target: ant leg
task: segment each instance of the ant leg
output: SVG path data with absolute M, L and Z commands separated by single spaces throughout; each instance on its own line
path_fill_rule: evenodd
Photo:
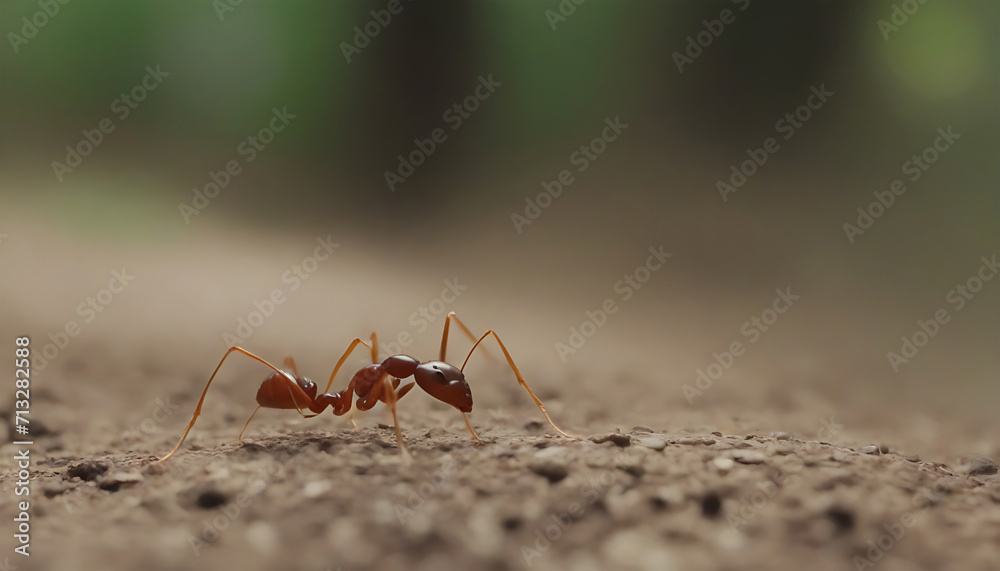
M 415 383 L 411 383 L 404 386 L 403 388 L 396 391 L 389 391 L 383 390 L 378 399 L 387 404 L 388 404 L 389 392 L 393 393 L 394 397 L 397 402 L 411 390 L 415 385 Z M 392 378 L 392 384 L 398 386 L 399 380 L 398 378 Z
M 506 348 L 494 330 L 488 330 L 479 339 L 475 344 L 467 357 L 460 370 L 464 370 L 464 368 L 472 354 L 475 350 L 486 337 L 492 334 L 498 343 L 509 365 L 512 369 L 519 382 L 527 391 L 550 424 L 558 433 L 568 438 L 576 439 L 562 430 L 554 423 L 545 409 L 543 404 L 533 392 L 527 384 Z
M 372 332 L 371 337 L 370 335 L 371 347 L 370 345 L 372 363 L 375 364 L 379 363 L 378 354 L 378 341 L 376 333 Z
M 411 383 L 406 385 L 395 393 L 395 397 L 397 401 L 407 394 L 415 385 L 415 383 Z
M 462 321 L 457 316 L 454 312 L 448 312 L 444 325 L 441 346 L 439 356 L 439 360 L 446 363 L 446 353 L 450 327 L 450 320 L 454 319 L 470 341 L 475 342 L 477 338 L 474 335 Z M 491 354 L 487 352 L 487 355 L 491 362 L 496 360 Z
M 336 365 L 331 375 L 327 386 L 323 393 L 328 393 L 334 379 L 334 378 L 350 354 L 351 354 L 358 344 L 362 344 L 371 349 L 373 347 L 359 338 L 355 338 L 351 343 Z
M 358 337 L 354 339 L 337 363 L 331 375 L 326 388 L 323 392 L 328 393 L 335 377 L 346 360 L 349 356 L 359 344 L 364 345 L 370 349 L 371 358 L 373 364 L 378 364 L 378 342 L 376 333 L 374 332 L 370 336 L 371 343 L 370 345 Z M 348 418 L 355 430 L 360 429 L 353 417 L 357 409 L 353 400 L 351 393 L 354 386 L 350 384 L 343 395 L 352 399 L 351 407 L 347 413 Z
M 319 415 L 317 414 L 306 415 L 301 408 L 297 402 L 295 392 L 292 390 L 293 386 L 298 386 L 293 384 L 289 381 L 290 382 L 286 386 L 292 399 L 292 403 L 294 404 L 297 411 L 302 417 L 307 419 L 312 418 Z
M 396 406 L 397 400 L 397 395 L 392 386 L 392 383 L 387 378 L 383 378 L 382 385 L 382 400 L 387 403 L 392 413 L 397 444 L 405 464 L 411 463 L 411 456 L 405 446 L 399 425 Z M 402 394 L 408 392 L 404 390 Z
M 258 406 L 250 416 L 246 422 L 238 438 L 238 443 L 242 444 L 244 434 L 248 426 L 255 415 L 260 410 L 261 406 Z
M 374 332 L 370 335 L 371 346 L 370 345 L 372 364 L 378 364 L 378 341 L 376 333 Z M 349 420 L 356 431 L 361 430 L 354 418 L 357 411 L 357 409 L 352 399 L 352 405 L 346 415 L 348 420 Z M 351 388 L 350 386 L 345 394 L 349 394 Z
M 226 358 L 235 351 L 243 354 L 269 367 L 279 374 L 286 376 L 288 375 L 265 360 L 244 349 L 234 346 L 229 348 L 223 358 L 222 358 L 206 384 L 193 415 L 183 434 L 177 444 L 168 454 L 157 460 L 157 462 L 164 462 L 176 453 L 185 440 L 201 412 L 202 406 L 209 388 L 211 384 Z
M 290 368 L 294 376 L 297 378 L 300 377 L 293 357 L 289 356 L 284 359 L 284 365 Z
M 467 427 L 470 431 L 475 439 L 480 443 L 484 443 L 473 428 L 465 412 L 462 412 L 463 418 Z

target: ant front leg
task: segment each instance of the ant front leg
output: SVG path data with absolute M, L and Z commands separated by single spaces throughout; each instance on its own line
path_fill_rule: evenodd
M 338 361 L 329 379 L 327 387 L 323 392 L 328 393 L 336 375 L 352 352 L 356 349 L 357 345 L 361 344 L 370 349 L 371 353 L 372 363 L 377 365 L 377 338 L 374 331 L 371 336 L 372 346 L 359 338 L 355 338 L 350 344 L 347 349 Z
M 381 398 L 389 407 L 392 413 L 397 444 L 403 458 L 404 464 L 409 464 L 412 460 L 410 454 L 405 446 L 398 420 L 396 402 L 414 386 L 413 384 L 408 385 L 402 390 L 397 393 L 394 389 L 393 384 L 388 378 L 382 377 L 382 393 Z
M 356 349 L 359 344 L 363 345 L 369 349 L 373 365 L 378 363 L 378 341 L 375 331 L 370 336 L 371 345 L 359 338 L 355 338 L 350 344 L 347 349 L 338 361 L 330 377 L 324 393 L 328 393 L 336 375 L 352 352 Z M 348 418 L 355 430 L 360 429 L 353 417 L 355 409 L 352 393 L 354 387 L 353 378 L 348 387 L 343 393 L 343 398 L 351 399 L 351 408 L 347 411 Z
M 444 325 L 439 355 L 439 360 L 443 362 L 447 362 L 446 357 L 447 346 L 449 338 L 450 322 L 453 318 L 471 342 L 475 343 L 477 339 L 469 329 L 458 317 L 455 312 L 449 312 L 446 317 Z M 487 351 L 487 356 L 491 362 L 496 359 Z
M 470 351 L 460 370 L 464 371 L 464 368 L 472 354 L 485 338 L 491 335 L 495 338 L 501 349 L 509 365 L 513 371 L 520 385 L 525 388 L 537 406 L 541 411 L 551 426 L 560 434 L 571 439 L 576 439 L 576 437 L 572 436 L 561 429 L 552 421 L 543 404 L 533 392 L 524 379 L 505 346 L 502 342 L 497 334 L 492 330 L 488 330 L 478 340 Z M 465 423 L 469 424 L 467 418 Z

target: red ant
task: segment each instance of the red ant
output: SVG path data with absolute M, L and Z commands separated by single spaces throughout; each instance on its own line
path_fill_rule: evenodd
M 370 410 L 379 400 L 386 403 L 392 412 L 397 443 L 403 455 L 408 456 L 397 419 L 396 402 L 404 396 L 416 385 L 435 398 L 458 409 L 462 414 L 467 427 L 477 441 L 482 442 L 465 415 L 472 411 L 473 403 L 471 389 L 463 373 L 464 368 L 475 349 L 490 335 L 494 336 L 521 386 L 525 388 L 552 427 L 560 434 L 568 438 L 574 438 L 562 430 L 552 421 L 541 402 L 528 386 L 503 343 L 493 330 L 487 330 L 478 340 L 454 313 L 450 312 L 445 319 L 439 360 L 422 362 L 406 355 L 393 355 L 378 363 L 378 343 L 376 333 L 371 334 L 371 345 L 359 338 L 355 338 L 335 366 L 324 393 L 317 395 L 317 385 L 310 380 L 299 376 L 293 359 L 289 356 L 284 362 L 292 371 L 291 375 L 250 352 L 237 346 L 230 347 L 207 382 L 191 420 L 176 446 L 157 462 L 163 462 L 175 454 L 183 443 L 200 413 L 209 387 L 227 357 L 234 351 L 245 355 L 273 369 L 275 373 L 263 381 L 256 395 L 258 406 L 248 419 L 239 436 L 240 444 L 250 422 L 261 407 L 281 409 L 295 409 L 305 418 L 313 418 L 330 406 L 334 415 L 341 416 L 352 410 L 352 392 L 358 396 L 356 408 L 362 411 Z M 346 360 L 360 343 L 370 349 L 372 364 L 360 369 L 343 392 L 328 393 L 335 377 Z M 445 361 L 451 318 L 455 320 L 467 336 L 475 342 L 461 368 L 457 368 Z M 415 383 L 407 384 L 397 391 L 400 380 L 414 376 Z M 314 414 L 306 415 L 302 409 L 307 409 Z

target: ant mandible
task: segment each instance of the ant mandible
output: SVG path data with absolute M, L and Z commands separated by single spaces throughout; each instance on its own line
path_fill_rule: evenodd
M 257 355 L 237 346 L 230 347 L 207 382 L 193 415 L 177 445 L 157 462 L 164 462 L 177 452 L 185 440 L 200 414 L 208 389 L 226 358 L 234 352 L 243 354 L 271 368 L 276 372 L 263 381 L 256 395 L 258 406 L 247 420 L 239 436 L 240 443 L 249 424 L 260 408 L 295 409 L 305 418 L 315 417 L 330 406 L 334 415 L 341 416 L 352 410 L 353 393 L 357 395 L 356 409 L 363 411 L 370 410 L 379 401 L 386 403 L 392 412 L 397 443 L 402 455 L 408 457 L 397 418 L 396 402 L 417 385 L 433 397 L 460 410 L 467 427 L 477 441 L 482 442 L 470 423 L 467 414 L 472 411 L 473 403 L 471 389 L 462 372 L 475 349 L 491 334 L 495 338 L 520 385 L 524 387 L 550 424 L 562 437 L 575 438 L 562 430 L 552 421 L 543 404 L 528 386 L 506 348 L 494 330 L 487 330 L 478 340 L 454 313 L 450 312 L 445 318 L 439 360 L 422 362 L 406 355 L 393 355 L 378 363 L 378 343 L 376 334 L 372 332 L 370 345 L 360 338 L 355 338 L 336 364 L 324 393 L 317 395 L 317 385 L 310 380 L 299 375 L 293 359 L 289 357 L 283 362 L 292 370 L 291 374 L 281 370 Z M 355 374 L 344 391 L 330 394 L 329 389 L 343 364 L 359 344 L 370 349 L 372 364 L 364 367 Z M 475 342 L 461 368 L 457 368 L 445 361 L 451 319 L 456 321 L 465 334 Z M 416 383 L 410 383 L 397 390 L 400 380 L 413 376 Z M 302 410 L 307 409 L 314 414 L 305 414 Z

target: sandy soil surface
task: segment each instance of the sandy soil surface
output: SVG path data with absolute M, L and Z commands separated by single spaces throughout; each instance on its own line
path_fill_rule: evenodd
M 462 273 L 475 286 L 452 306 L 474 330 L 496 327 L 554 419 L 579 439 L 557 437 L 505 367 L 481 358 L 467 369 L 477 403 L 471 420 L 486 443 L 473 442 L 458 412 L 416 390 L 400 403 L 400 423 L 414 462 L 406 465 L 395 443 L 391 417 L 381 407 L 357 417 L 359 429 L 328 413 L 306 421 L 290 410 L 258 413 L 242 446 L 235 441 L 266 369 L 247 360 L 227 364 L 206 400 L 204 412 L 179 453 L 161 466 L 153 462 L 175 444 L 224 345 L 221 338 L 303 251 L 297 241 L 268 246 L 251 238 L 206 240 L 201 234 L 152 256 L 143 244 L 128 248 L 88 245 L 84 257 L 69 234 L 37 232 L 34 255 L 45 251 L 44 282 L 5 287 L 4 340 L 30 330 L 37 351 L 111 267 L 134 269 L 137 280 L 35 377 L 32 390 L 31 557 L 12 556 L 15 541 L 8 531 L 0 539 L 8 569 L 287 569 L 291 570 L 420 569 L 886 570 L 987 570 L 1000 561 L 1000 477 L 992 460 L 1000 457 L 992 416 L 973 406 L 935 408 L 925 390 L 919 407 L 905 390 L 876 391 L 857 382 L 846 392 L 838 375 L 800 374 L 794 382 L 778 369 L 744 363 L 744 375 L 758 369 L 755 383 L 727 377 L 691 406 L 680 389 L 708 350 L 684 359 L 692 345 L 681 337 L 636 336 L 646 319 L 639 301 L 589 342 L 592 356 L 559 363 L 551 342 L 564 334 L 566 320 L 546 318 L 559 309 L 483 303 L 503 295 L 474 272 Z M 389 340 L 393 331 L 411 331 L 405 316 L 438 295 L 444 277 L 410 273 L 405 296 L 398 285 L 405 270 L 390 275 L 369 257 L 344 251 L 329 270 L 323 269 L 245 344 L 274 363 L 293 352 L 303 373 L 322 382 L 349 339 L 377 328 Z M 17 512 L 15 445 L 5 444 L 0 462 L 0 513 L 8 525 Z M 439 318 L 406 351 L 428 359 L 438 346 Z M 777 334 L 767 342 L 794 361 L 793 341 Z M 336 288 L 340 321 L 330 324 L 324 299 Z M 213 267 L 212 279 L 190 277 L 184 267 Z M 452 360 L 468 351 L 469 343 L 457 336 Z M 13 247 L 5 252 L 12 264 L 27 263 Z M 8 225 L 10 236 L 24 236 L 27 229 Z M 357 299 L 385 299 L 378 308 Z
M 162 433 L 139 445 L 105 432 L 103 439 L 90 435 L 92 454 L 71 454 L 65 435 L 39 438 L 48 452 L 34 474 L 33 552 L 28 569 L 240 568 L 245 569 L 782 569 L 995 569 L 1000 543 L 1000 480 L 995 463 L 980 459 L 964 465 L 922 459 L 887 445 L 861 446 L 823 441 L 817 435 L 837 431 L 835 421 L 812 434 L 765 433 L 751 427 L 710 432 L 685 429 L 667 419 L 572 441 L 553 435 L 524 404 L 490 411 L 475 424 L 486 444 L 476 445 L 451 412 L 403 412 L 404 434 L 415 460 L 404 465 L 390 426 L 373 413 L 360 430 L 267 419 L 242 446 L 233 442 L 242 418 L 204 418 L 183 451 L 163 465 L 153 464 L 154 454 L 167 450 L 173 433 Z M 4 461 L 4 487 L 10 487 L 13 475 L 9 454 Z

